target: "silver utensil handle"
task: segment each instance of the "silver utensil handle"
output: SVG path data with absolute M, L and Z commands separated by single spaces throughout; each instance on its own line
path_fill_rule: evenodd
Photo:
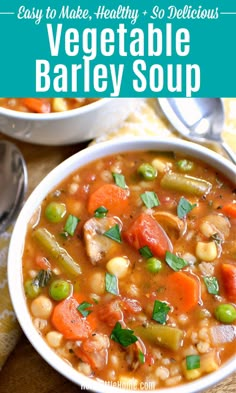
M 232 161 L 236 166 L 236 155 L 232 149 L 231 149 L 229 145 L 224 142 L 223 143 L 222 141 L 221 146 L 228 156 Z

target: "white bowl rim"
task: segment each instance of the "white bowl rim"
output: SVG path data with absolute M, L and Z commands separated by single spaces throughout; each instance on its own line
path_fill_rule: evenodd
M 15 264 L 15 260 L 20 260 L 23 248 L 23 241 L 19 243 L 19 238 L 23 239 L 26 231 L 27 223 L 40 203 L 48 193 L 52 189 L 78 167 L 104 156 L 126 151 L 143 150 L 178 151 L 185 151 L 188 156 L 192 153 L 199 157 L 199 159 L 214 165 L 216 169 L 223 171 L 224 175 L 232 180 L 235 175 L 235 167 L 231 162 L 212 151 L 200 145 L 194 143 L 172 138 L 159 140 L 156 138 L 137 138 L 131 139 L 122 138 L 107 142 L 102 142 L 84 149 L 70 157 L 60 164 L 54 169 L 42 180 L 29 197 L 22 209 L 14 227 L 10 243 L 8 257 L 8 279 L 10 295 L 15 312 L 21 326 L 28 339 L 41 356 L 56 370 L 69 380 L 79 385 L 85 390 L 90 390 L 99 393 L 118 393 L 127 391 L 127 389 L 121 389 L 109 383 L 105 383 L 91 379 L 79 373 L 58 356 L 46 343 L 37 332 L 32 323 L 24 298 L 22 279 L 21 263 Z M 236 370 L 236 359 L 233 357 L 216 371 L 203 377 L 198 380 L 174 387 L 157 389 L 152 390 L 153 393 L 191 393 L 196 393 L 208 388 L 225 378 Z M 129 393 L 134 393 L 138 390 L 128 389 Z
M 11 118 L 16 119 L 36 121 L 42 120 L 43 121 L 47 121 L 60 120 L 66 118 L 72 118 L 84 114 L 93 110 L 94 109 L 98 109 L 114 98 L 100 98 L 96 101 L 88 104 L 78 108 L 68 110 L 61 112 L 53 112 L 44 114 L 38 113 L 25 112 L 17 111 L 13 109 L 5 108 L 0 106 L 0 116 L 7 116 Z M 64 98 L 69 98 L 67 97 L 61 97 Z M 16 98 L 21 98 L 20 96 Z

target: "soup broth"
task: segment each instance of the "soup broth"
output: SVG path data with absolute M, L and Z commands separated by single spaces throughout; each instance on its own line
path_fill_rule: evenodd
M 99 99 L 93 98 L 34 98 L 0 98 L 0 106 L 9 109 L 21 112 L 39 113 L 43 113 L 62 112 L 69 110 L 76 109 L 94 102 Z

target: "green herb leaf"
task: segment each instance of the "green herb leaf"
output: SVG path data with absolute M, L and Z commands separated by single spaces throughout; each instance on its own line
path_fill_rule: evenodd
M 141 248 L 140 247 L 139 251 L 141 255 L 145 258 L 151 258 L 153 255 L 151 251 L 148 246 L 145 246 Z
M 179 271 L 180 270 L 184 267 L 188 265 L 188 262 L 181 258 L 175 255 L 168 251 L 167 251 L 165 256 L 165 260 L 166 262 L 169 266 L 171 268 L 175 271 Z
M 52 275 L 52 271 L 49 269 L 45 270 L 40 270 L 32 282 L 32 285 L 34 285 L 38 287 L 46 287 Z
M 140 363 L 143 364 L 145 363 L 145 357 L 144 353 L 140 350 L 138 352 L 138 358 Z
M 64 231 L 70 235 L 71 236 L 73 236 L 79 221 L 81 220 L 73 215 L 69 215 L 65 224 Z
M 124 189 L 128 187 L 127 186 L 126 184 L 124 175 L 123 175 L 119 173 L 112 173 L 112 175 L 114 179 L 116 185 Z
M 87 308 L 89 308 L 93 305 L 87 302 L 82 302 L 77 308 L 77 310 L 81 313 L 83 317 L 87 317 L 92 311 Z
M 160 204 L 159 200 L 155 192 L 151 191 L 145 191 L 144 193 L 140 195 L 140 196 L 146 207 L 151 209 L 152 208 L 156 206 L 159 206 Z
M 111 274 L 106 272 L 105 277 L 105 285 L 106 291 L 112 294 L 117 295 L 119 294 L 117 278 L 115 275 Z
M 155 300 L 153 309 L 152 318 L 152 319 L 161 324 L 164 324 L 166 321 L 168 312 L 170 311 L 170 307 L 167 304 L 167 303 L 156 300 Z
M 186 356 L 186 366 L 187 370 L 191 370 L 200 368 L 200 356 L 198 355 L 188 355 L 190 356 Z
M 118 343 L 124 347 L 126 347 L 136 342 L 139 339 L 133 334 L 134 332 L 134 331 L 130 329 L 124 329 L 122 328 L 120 323 L 118 322 L 117 322 L 111 333 L 111 334 L 110 338 L 114 341 Z
M 221 244 L 223 240 L 220 236 L 219 233 L 215 232 L 217 233 L 212 234 L 210 238 L 212 239 L 210 240 L 213 240 L 216 244 L 220 245 Z
M 103 206 L 101 206 L 97 208 L 94 213 L 94 217 L 98 218 L 102 218 L 106 216 L 108 212 L 108 209 Z
M 208 293 L 210 294 L 217 295 L 219 292 L 219 285 L 217 280 L 216 277 L 207 277 L 207 276 L 203 278 L 205 284 L 207 288 Z
M 188 200 L 183 197 L 180 198 L 177 208 L 177 213 L 178 217 L 182 219 L 183 218 L 195 207 L 198 205 L 196 204 L 191 204 Z
M 118 224 L 114 224 L 116 225 L 110 228 L 110 229 L 103 233 L 103 235 L 119 243 L 121 243 L 121 238 L 119 225 Z

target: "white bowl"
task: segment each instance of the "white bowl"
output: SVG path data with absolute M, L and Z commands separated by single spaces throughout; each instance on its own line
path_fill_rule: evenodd
M 232 163 L 206 148 L 193 143 L 175 139 L 163 140 L 159 140 L 155 138 L 134 138 L 131 140 L 121 140 L 101 143 L 90 147 L 72 156 L 62 163 L 47 175 L 41 183 L 36 188 L 26 202 L 18 218 L 14 228 L 10 244 L 8 260 L 8 277 L 9 287 L 12 303 L 17 317 L 24 332 L 33 346 L 44 359 L 57 371 L 76 384 L 81 385 L 84 389 L 88 389 L 98 393 L 119 393 L 122 389 L 93 380 L 79 373 L 62 360 L 46 343 L 38 333 L 33 324 L 29 313 L 26 304 L 22 280 L 22 270 L 21 261 L 27 225 L 34 212 L 49 192 L 60 182 L 72 172 L 81 166 L 101 157 L 126 151 L 143 150 L 172 151 L 183 153 L 187 155 L 201 159 L 221 172 L 230 180 L 235 179 L 235 167 Z M 216 371 L 193 382 L 180 386 L 169 388 L 154 390 L 151 392 L 162 393 L 191 393 L 205 390 L 225 378 L 236 370 L 236 361 L 233 357 Z M 129 390 L 131 393 L 136 391 Z
M 129 114 L 142 100 L 137 98 L 104 98 L 79 108 L 63 112 L 44 114 L 28 113 L 16 111 L 0 107 L 0 131 L 9 136 L 27 142 L 44 145 L 61 145 L 72 144 L 95 138 L 118 127 L 126 118 Z

